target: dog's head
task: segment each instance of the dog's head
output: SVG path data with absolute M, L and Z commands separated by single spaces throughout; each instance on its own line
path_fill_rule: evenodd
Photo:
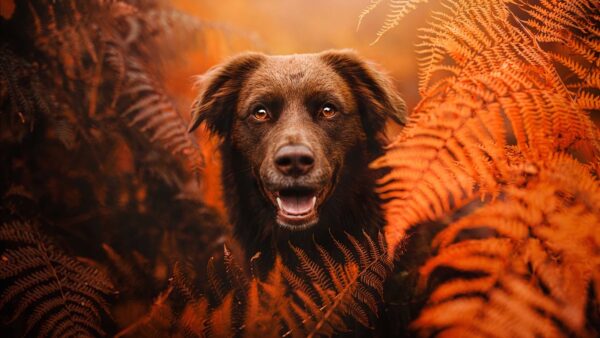
M 349 151 L 361 144 L 368 149 L 381 149 L 382 133 L 387 117 L 403 124 L 405 115 L 405 104 L 392 88 L 391 82 L 370 64 L 360 59 L 354 52 L 345 50 L 301 55 L 271 56 L 255 53 L 242 54 L 211 70 L 205 77 L 200 95 L 194 105 L 190 131 L 204 121 L 211 130 L 219 135 L 236 151 L 244 156 L 249 168 L 234 168 L 233 170 L 250 170 L 263 195 L 272 205 L 278 225 L 293 230 L 306 229 L 318 222 L 320 208 L 331 194 L 341 172 L 353 163 L 345 163 Z

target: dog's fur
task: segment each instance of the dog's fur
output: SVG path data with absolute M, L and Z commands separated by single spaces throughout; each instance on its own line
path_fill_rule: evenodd
M 358 235 L 364 230 L 371 234 L 384 225 L 379 197 L 374 191 L 376 178 L 382 173 L 369 170 L 368 164 L 382 153 L 384 143 L 383 130 L 388 117 L 403 124 L 405 116 L 405 105 L 393 88 L 390 81 L 371 64 L 363 60 L 352 51 L 334 51 L 320 53 L 283 56 L 269 56 L 258 53 L 246 53 L 233 58 L 208 72 L 204 79 L 200 94 L 194 105 L 190 132 L 202 122 L 222 138 L 221 151 L 223 162 L 222 180 L 226 207 L 236 236 L 249 258 L 261 251 L 261 261 L 271 265 L 276 252 L 287 257 L 290 250 L 289 243 L 307 250 L 316 241 L 322 244 L 328 242 L 331 234 L 339 238 L 345 232 Z M 276 200 L 284 190 L 296 187 L 312 190 L 316 203 L 308 216 L 288 217 Z M 277 156 L 285 145 L 300 145 L 311 154 L 313 159 L 307 172 L 284 174 L 276 163 Z M 332 117 L 321 112 L 325 110 L 336 112 Z

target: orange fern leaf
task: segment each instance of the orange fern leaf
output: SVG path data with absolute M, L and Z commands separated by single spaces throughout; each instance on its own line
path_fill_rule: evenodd
M 515 142 L 520 156 L 530 160 L 544 158 L 557 151 L 573 151 L 588 159 L 593 159 L 600 150 L 598 132 L 588 115 L 572 96 L 549 59 L 548 53 L 539 47 L 537 40 L 515 20 L 513 15 L 502 1 L 447 1 L 445 12 L 434 14 L 433 22 L 423 33 L 420 91 L 424 97 L 412 114 L 406 127 L 384 156 L 371 164 L 375 168 L 390 167 L 390 173 L 381 179 L 379 191 L 383 198 L 393 199 L 385 206 L 388 224 L 386 234 L 391 255 L 407 229 L 421 222 L 437 219 L 477 197 L 495 196 L 503 186 L 513 179 L 509 147 Z
M 368 327 L 372 315 L 377 315 L 383 293 L 383 285 L 392 267 L 392 261 L 388 258 L 382 233 L 375 242 L 365 234 L 364 241 L 348 235 L 355 252 L 337 240 L 337 246 L 341 250 L 345 260 L 341 261 L 320 245 L 315 243 L 320 260 L 315 260 L 300 248 L 292 247 L 299 259 L 300 271 L 294 272 L 284 265 L 280 257 L 276 258 L 274 266 L 264 281 L 255 276 L 247 280 L 231 273 L 243 274 L 242 270 L 237 268 L 232 256 L 225 257 L 226 270 L 230 269 L 227 279 L 232 288 L 221 298 L 217 299 L 218 304 L 210 308 L 205 297 L 197 297 L 179 268 L 175 269 L 174 284 L 183 294 L 187 304 L 178 325 L 194 336 L 213 336 L 232 335 L 271 337 L 282 336 L 302 337 L 320 335 L 332 335 L 336 332 L 347 331 L 349 327 L 348 320 L 354 320 Z M 219 278 L 210 262 L 209 280 Z M 224 285 L 221 281 L 216 280 L 210 283 Z M 189 327 L 195 323 L 196 327 Z
M 182 154 L 190 160 L 190 167 L 197 168 L 202 164 L 198 146 L 187 132 L 187 128 L 184 121 L 169 98 L 165 96 L 156 79 L 152 78 L 149 72 L 145 70 L 141 62 L 129 57 L 126 63 L 126 69 L 123 86 L 127 89 L 120 92 L 117 103 L 117 107 L 122 117 L 126 119 L 129 125 L 139 128 L 140 132 L 147 134 L 150 142 L 155 142 L 174 154 Z
M 600 184 L 589 172 L 587 167 L 565 154 L 558 154 L 534 165 L 539 169 L 530 174 L 522 187 L 506 187 L 500 200 L 485 205 L 447 227 L 436 236 L 433 244 L 439 247 L 439 253 L 420 268 L 422 288 L 440 267 L 456 271 L 453 277 L 434 287 L 427 306 L 413 325 L 425 335 L 440 330 L 445 334 L 473 334 L 498 336 L 500 331 L 510 335 L 517 327 L 522 335 L 562 336 L 574 334 L 584 336 L 593 324 L 586 322 L 586 310 L 591 299 L 590 285 L 597 285 L 600 271 L 600 256 L 595 248 L 600 244 L 600 236 L 596 226 L 600 223 Z M 474 230 L 485 235 L 483 239 L 471 238 L 468 234 Z M 461 309 L 460 315 L 451 311 Z
M 5 249 L 1 251 L 0 279 L 7 287 L 1 292 L 0 310 L 5 311 L 9 309 L 11 314 L 8 318 L 12 322 L 20 318 L 25 322 L 24 334 L 40 337 L 61 337 L 74 335 L 91 337 L 105 334 L 102 328 L 102 316 L 109 313 L 106 297 L 113 292 L 113 287 L 108 278 L 99 271 L 67 255 L 56 247 L 51 241 L 40 233 L 37 228 L 28 222 L 15 221 L 5 223 L 0 226 L 0 241 Z
M 370 44 L 372 45 L 376 44 L 387 32 L 397 26 L 402 19 L 409 13 L 416 8 L 418 4 L 427 2 L 427 0 L 389 0 L 389 11 L 383 24 L 376 34 L 376 39 Z M 381 0 L 372 0 L 369 4 L 359 15 L 357 26 L 357 31 L 364 17 L 370 13 L 380 4 Z

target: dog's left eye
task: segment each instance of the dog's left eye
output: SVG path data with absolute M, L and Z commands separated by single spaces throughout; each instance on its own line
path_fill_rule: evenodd
M 336 116 L 337 114 L 337 110 L 335 106 L 331 104 L 327 103 L 321 107 L 320 112 L 319 112 L 321 116 L 327 119 L 330 119 Z
M 255 120 L 260 121 L 265 121 L 269 119 L 270 118 L 269 114 L 267 110 L 264 106 L 259 106 L 255 108 L 252 114 Z

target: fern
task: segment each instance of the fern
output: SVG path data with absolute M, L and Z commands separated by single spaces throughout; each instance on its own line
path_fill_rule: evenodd
M 145 70 L 140 62 L 131 58 L 125 64 L 123 87 L 127 88 L 120 92 L 117 103 L 118 111 L 128 122 L 129 126 L 138 128 L 143 133 L 148 135 L 150 142 L 157 143 L 173 154 L 182 154 L 189 157 L 191 167 L 198 168 L 201 164 L 201 159 L 197 144 L 191 139 L 184 122 L 173 104 L 150 74 Z
M 376 39 L 370 44 L 372 45 L 376 44 L 386 33 L 398 25 L 404 17 L 418 6 L 418 4 L 427 2 L 427 0 L 389 0 L 389 11 L 383 24 L 376 34 Z M 361 23 L 366 15 L 370 13 L 379 5 L 382 0 L 372 0 L 369 4 L 360 14 L 358 19 L 357 30 L 359 29 Z
M 5 286 L 1 296 L 0 309 L 5 313 L 11 313 L 7 320 L 12 322 L 18 319 L 26 324 L 24 334 L 42 337 L 54 337 L 83 336 L 92 337 L 104 335 L 102 321 L 109 312 L 106 299 L 113 291 L 113 287 L 108 278 L 97 270 L 65 254 L 40 233 L 34 226 L 27 222 L 17 221 L 9 221 L 0 225 L 0 241 L 5 249 L 1 252 L 0 279 Z
M 347 329 L 340 315 L 347 315 L 366 327 L 369 327 L 368 311 L 377 315 L 379 305 L 378 300 L 383 298 L 383 285 L 389 272 L 392 272 L 392 262 L 387 257 L 383 235 L 379 233 L 377 245 L 368 235 L 364 234 L 368 247 L 364 247 L 354 237 L 347 235 L 359 257 L 348 256 L 349 250 L 340 242 L 336 242 L 338 249 L 345 254 L 344 265 L 337 265 L 326 249 L 316 245 L 328 275 L 316 269 L 316 275 L 311 276 L 312 283 L 322 300 L 322 306 L 319 312 L 315 312 L 313 307 L 307 307 L 313 310 L 312 314 L 315 322 L 308 335 L 310 337 L 320 334 L 333 334 L 335 330 L 342 331 Z M 299 258 L 303 269 L 307 272 L 318 265 L 310 261 L 298 248 L 293 249 Z M 333 290 L 333 293 L 322 292 L 323 285 L 328 286 L 326 290 Z
M 573 98 L 581 108 L 589 111 L 600 110 L 600 98 L 598 90 L 600 86 L 600 70 L 598 61 L 600 57 L 600 46 L 598 42 L 599 31 L 596 24 L 600 18 L 600 8 L 592 1 L 580 1 L 570 3 L 552 0 L 554 1 L 543 1 L 537 4 L 533 4 L 526 1 L 515 1 L 515 10 L 523 14 L 519 16 L 520 22 L 534 35 L 536 40 L 545 51 L 550 59 L 560 66 L 559 71 L 566 73 L 562 77 Z
M 159 23 L 165 25 L 170 24 L 164 21 L 156 22 L 158 10 L 138 8 L 121 2 L 92 1 L 87 3 L 78 3 L 74 1 L 57 2 L 31 1 L 28 5 L 35 29 L 34 40 L 36 48 L 43 53 L 51 65 L 62 72 L 64 77 L 58 81 L 57 86 L 73 87 L 76 81 L 81 81 L 87 85 L 86 92 L 83 98 L 86 109 L 84 116 L 98 119 L 97 114 L 104 115 L 115 109 L 133 129 L 137 129 L 149 142 L 175 155 L 180 155 L 189 160 L 191 168 L 198 168 L 201 164 L 199 147 L 185 129 L 185 122 L 158 82 L 156 75 L 161 73 L 159 68 L 148 69 L 139 59 L 157 59 L 155 51 L 159 49 L 165 35 L 157 34 Z M 112 104 L 107 108 L 100 99 L 107 95 L 101 91 L 105 87 L 112 88 Z M 197 31 L 181 34 L 184 30 L 178 30 L 179 34 L 188 36 Z M 72 102 L 71 106 L 78 107 L 78 102 Z M 81 100 L 81 97 L 73 97 L 74 101 Z M 167 26 L 159 26 L 165 30 Z
M 595 95 L 600 87 L 596 81 L 598 30 L 592 22 L 598 15 L 598 7 L 593 1 L 565 2 L 548 0 L 534 4 L 523 1 L 458 1 L 442 1 L 445 11 L 434 13 L 430 27 L 423 29 L 419 88 L 423 99 L 414 110 L 408 125 L 383 157 L 372 164 L 374 168 L 391 167 L 390 173 L 381 180 L 380 194 L 388 200 L 386 236 L 390 256 L 412 227 L 428 227 L 427 221 L 455 219 L 435 237 L 432 246 L 439 251 L 420 268 L 420 287 L 428 294 L 428 303 L 412 326 L 423 336 L 586 336 L 594 334 L 597 326 L 592 309 L 597 308 L 598 256 L 599 186 L 595 173 L 600 149 L 598 132 L 588 114 L 597 106 Z M 557 49 L 547 43 L 560 44 Z
M 186 304 L 178 319 L 177 327 L 188 336 L 264 336 L 268 337 L 283 336 L 301 337 L 332 334 L 349 330 L 349 318 L 369 327 L 371 316 L 377 314 L 383 292 L 383 284 L 392 269 L 392 263 L 387 256 L 383 235 L 380 234 L 376 242 L 365 235 L 364 242 L 348 235 L 350 246 L 335 239 L 336 246 L 343 256 L 343 262 L 336 259 L 324 248 L 316 244 L 320 259 L 315 261 L 299 248 L 293 248 L 299 260 L 300 270 L 295 272 L 286 267 L 278 256 L 272 270 L 264 280 L 253 275 L 248 280 L 225 246 L 224 260 L 226 276 L 224 280 L 216 272 L 213 259 L 209 263 L 209 280 L 214 297 L 212 302 L 207 296 L 199 296 L 182 265 L 176 265 L 172 282 L 179 295 L 183 296 Z M 139 321 L 151 326 L 156 325 L 149 321 L 152 311 Z
M 227 25 L 204 21 L 176 10 L 157 8 L 146 10 L 140 10 L 125 20 L 127 28 L 119 32 L 120 38 L 110 42 L 112 46 L 108 52 L 108 63 L 121 81 L 115 89 L 118 113 L 128 121 L 129 126 L 137 128 L 148 137 L 149 141 L 159 145 L 174 154 L 182 154 L 187 158 L 191 168 L 198 169 L 202 167 L 202 157 L 195 139 L 188 133 L 183 120 L 175 105 L 160 84 L 161 77 L 154 74 L 162 75 L 161 69 L 156 69 L 163 58 L 175 58 L 181 54 L 181 45 L 190 45 L 190 41 L 197 40 L 202 44 L 204 36 L 210 32 L 222 33 L 227 37 L 232 36 L 231 32 L 252 39 L 246 32 L 237 31 Z M 144 62 L 149 59 L 156 59 L 157 62 Z M 123 56 L 127 54 L 127 61 Z M 170 48 L 175 45 L 179 48 Z M 161 51 L 157 56 L 157 50 Z
M 434 14 L 431 26 L 423 30 L 420 90 L 423 98 L 411 116 L 408 125 L 383 157 L 373 163 L 373 168 L 392 167 L 391 172 L 382 179 L 379 190 L 383 197 L 394 199 L 385 206 L 388 223 L 386 234 L 391 250 L 400 242 L 409 228 L 424 221 L 437 219 L 477 197 L 496 196 L 503 185 L 510 184 L 514 176 L 510 164 L 510 153 L 515 150 L 529 160 L 542 159 L 556 152 L 568 150 L 588 159 L 594 158 L 600 149 L 598 132 L 584 109 L 574 100 L 545 52 L 541 49 L 532 35 L 515 22 L 513 15 L 502 1 L 449 1 L 445 3 L 447 11 Z
M 32 236 L 36 243 L 2 243 L 0 250 L 6 259 L 21 259 L 10 264 L 37 264 L 17 273 L 0 277 L 1 292 L 10 292 L 2 296 L 2 319 L 15 319 L 2 325 L 3 335 L 46 336 L 102 336 L 114 333 L 115 327 L 128 325 L 155 292 L 164 286 L 168 271 L 168 258 L 184 253 L 202 258 L 210 254 L 190 245 L 169 247 L 174 242 L 212 243 L 218 232 L 207 223 L 220 224 L 215 214 L 202 203 L 190 201 L 191 187 L 198 185 L 195 173 L 184 169 L 184 161 L 189 160 L 195 168 L 200 165 L 200 152 L 192 136 L 186 133 L 184 120 L 177 112 L 172 99 L 160 83 L 162 79 L 161 57 L 155 53 L 167 44 L 163 36 L 148 34 L 152 20 L 163 7 L 142 2 L 106 1 L 72 1 L 27 0 L 18 2 L 12 20 L 2 21 L 3 36 L 0 45 L 0 135 L 2 158 L 0 192 L 15 183 L 35 187 L 31 198 L 45 201 L 38 207 L 20 211 L 26 221 L 37 215 L 52 225 L 9 224 L 11 231 L 20 236 Z M 107 304 L 107 294 L 94 278 L 106 278 L 87 265 L 89 261 L 101 268 L 109 265 L 112 277 L 118 280 L 122 296 Z M 106 242 L 107 260 L 97 263 L 87 258 L 76 259 L 68 254 L 96 257 L 101 242 Z M 148 98 L 161 103 L 160 111 L 151 106 L 131 107 Z M 50 243 L 43 233 L 60 234 L 60 243 Z M 191 223 L 196 230 L 199 224 L 205 225 L 200 236 L 190 235 Z M 142 28 L 139 34 L 132 34 L 130 21 Z M 189 36 L 175 28 L 168 33 Z M 124 253 L 123 243 L 130 251 L 120 257 L 117 252 Z M 143 238 L 138 246 L 132 238 Z M 53 268 L 57 271 L 56 277 L 49 276 Z M 131 266 L 136 270 L 126 271 Z
M 537 169 L 523 171 L 524 182 L 518 187 L 507 187 L 502 195 L 502 199 L 488 204 L 451 224 L 435 237 L 433 244 L 440 251 L 421 268 L 421 286 L 425 286 L 439 268 L 448 268 L 462 272 L 457 277 L 442 281 L 430 295 L 428 305 L 413 325 L 426 336 L 433 332 L 463 336 L 484 335 L 495 335 L 499 332 L 514 333 L 525 336 L 587 336 L 592 325 L 586 321 L 587 302 L 592 300 L 588 290 L 597 289 L 600 278 L 600 257 L 596 249 L 600 243 L 600 237 L 596 227 L 600 222 L 600 186 L 584 166 L 566 154 L 556 154 L 543 162 L 530 164 Z M 478 239 L 470 236 L 474 231 L 491 234 Z
M 364 18 L 377 8 L 379 4 L 382 0 L 371 0 L 369 4 L 363 9 L 359 15 L 356 30 L 358 31 Z
M 293 329 L 294 325 L 287 325 L 289 334 L 313 336 L 319 334 L 331 335 L 336 331 L 348 331 L 344 317 L 352 318 L 364 326 L 369 326 L 369 320 L 368 313 L 377 314 L 378 301 L 383 295 L 383 284 L 388 274 L 392 269 L 392 262 L 387 258 L 383 237 L 380 233 L 376 244 L 365 233 L 363 244 L 352 236 L 348 235 L 348 241 L 352 244 L 353 251 L 340 241 L 335 240 L 335 244 L 344 257 L 343 264 L 336 262 L 328 251 L 316 244 L 320 257 L 320 262 L 313 261 L 298 248 L 293 248 L 300 261 L 300 266 L 305 276 L 309 277 L 310 283 L 304 284 L 298 283 L 302 278 L 295 276 L 293 272 L 287 271 L 282 267 L 284 277 L 288 284 L 294 286 L 296 296 L 304 303 L 306 313 L 302 313 L 299 305 L 295 307 L 296 313 L 302 320 L 298 327 L 304 326 L 304 330 L 294 333 Z M 276 284 L 276 274 L 272 273 L 271 285 Z
M 33 128 L 38 117 L 45 114 L 50 115 L 52 109 L 48 93 L 42 85 L 40 79 L 37 74 L 38 70 L 37 67 L 16 54 L 8 45 L 2 44 L 0 47 L 0 82 L 2 89 L 0 92 L 0 104 L 6 105 L 6 110 L 12 114 L 2 114 L 1 118 L 2 122 L 2 139 L 11 142 L 20 142 Z
M 6 20 L 0 18 L 3 34 L 0 43 L 0 144 L 2 156 L 0 194 L 13 184 L 33 187 L 31 199 L 45 201 L 38 206 L 21 210 L 22 219 L 45 219 L 44 225 L 34 225 L 36 237 L 44 246 L 10 244 L 6 250 L 27 247 L 27 253 L 47 251 L 53 266 L 58 269 L 65 264 L 92 265 L 109 272 L 119 287 L 120 295 L 108 304 L 90 304 L 85 310 L 94 312 L 92 317 L 73 301 L 86 296 L 73 292 L 78 286 L 70 277 L 86 281 L 93 269 L 66 274 L 60 271 L 55 282 L 47 276 L 48 271 L 40 266 L 0 280 L 0 293 L 24 283 L 42 282 L 48 295 L 30 299 L 28 305 L 18 305 L 25 292 L 3 299 L 2 319 L 12 319 L 12 310 L 22 306 L 22 313 L 11 323 L 2 323 L 2 335 L 60 335 L 67 327 L 82 336 L 112 335 L 115 330 L 128 326 L 152 301 L 152 296 L 165 287 L 172 260 L 182 257 L 203 262 L 221 242 L 226 229 L 216 213 L 199 200 L 197 172 L 185 169 L 186 159 L 196 168 L 201 164 L 201 156 L 193 135 L 186 132 L 184 119 L 177 112 L 176 97 L 165 89 L 163 63 L 187 48 L 191 38 L 202 37 L 205 31 L 225 28 L 167 8 L 159 1 L 94 0 L 90 1 L 25 0 L 16 2 L 15 14 Z M 31 227 L 22 225 L 15 231 L 25 237 Z M 45 237 L 46 232 L 61 241 L 50 245 Z M 166 319 L 166 306 L 155 312 Z M 149 333 L 170 329 L 159 325 Z M 65 317 L 53 325 L 51 320 L 58 315 Z M 104 256 L 99 244 L 106 243 Z M 58 290 L 66 292 L 63 300 Z M 84 298 L 86 304 L 94 301 Z M 0 250 L 5 252 L 3 241 Z

